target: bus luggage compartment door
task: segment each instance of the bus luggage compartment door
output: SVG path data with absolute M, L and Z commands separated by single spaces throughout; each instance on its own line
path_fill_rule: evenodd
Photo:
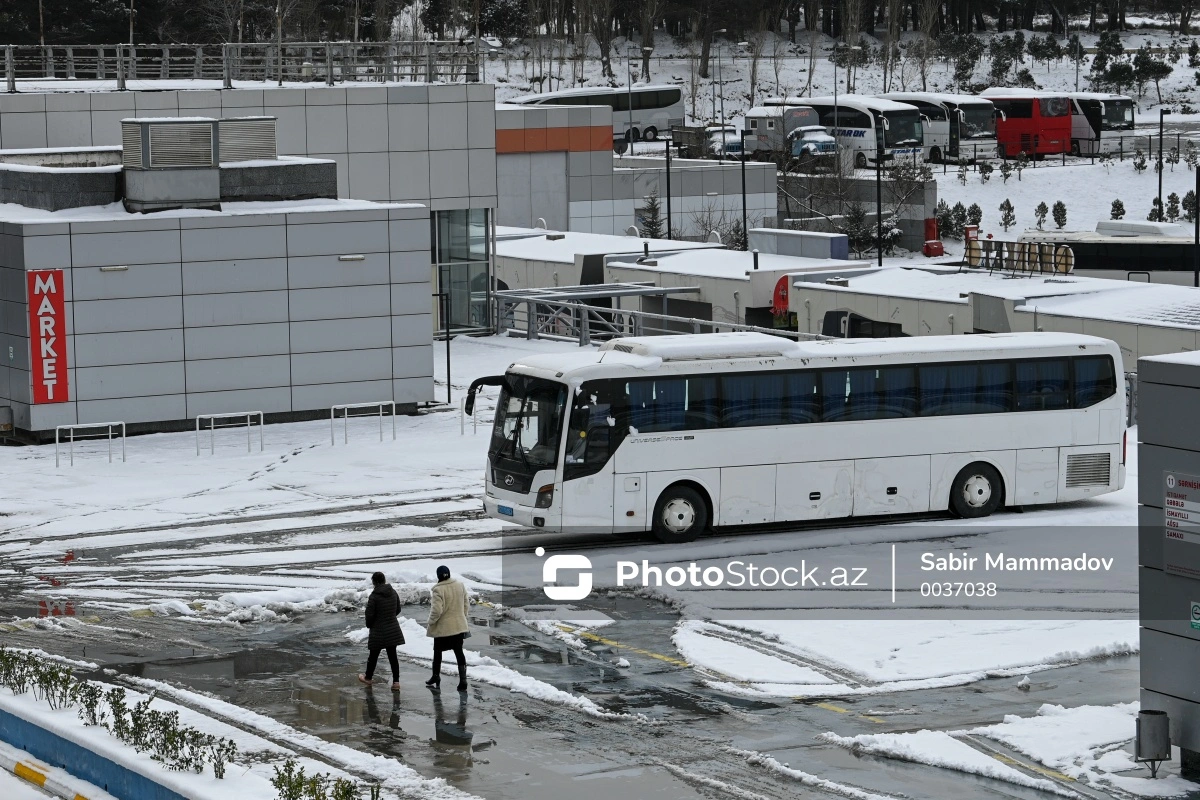
M 613 522 L 615 530 L 649 530 L 651 526 L 648 521 L 646 479 L 645 473 L 636 473 L 632 474 L 617 474 L 613 486 Z
M 777 466 L 775 489 L 776 505 L 775 522 L 840 518 L 850 516 L 853 512 L 853 486 L 854 462 L 847 460 L 781 464 Z
M 859 516 L 890 514 L 922 513 L 929 510 L 929 480 L 930 456 L 910 456 L 858 460 L 854 461 L 854 515 Z
M 724 468 L 721 472 L 721 497 L 717 525 L 744 525 L 769 523 L 775 521 L 776 487 L 776 465 L 766 465 Z

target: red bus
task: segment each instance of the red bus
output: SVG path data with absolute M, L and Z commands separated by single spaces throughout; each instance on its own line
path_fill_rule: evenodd
M 1015 88 L 988 88 L 980 95 L 993 102 L 996 113 L 996 127 L 999 157 L 1014 157 L 1022 152 L 1039 159 L 1046 155 L 1070 152 L 1072 129 L 1071 102 L 1068 94 Z

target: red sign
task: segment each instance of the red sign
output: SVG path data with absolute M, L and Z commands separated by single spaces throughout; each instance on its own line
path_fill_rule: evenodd
M 43 270 L 27 272 L 28 303 L 30 324 L 31 368 L 33 403 L 38 404 L 60 403 L 68 400 L 67 360 L 65 326 L 64 277 L 63 270 Z

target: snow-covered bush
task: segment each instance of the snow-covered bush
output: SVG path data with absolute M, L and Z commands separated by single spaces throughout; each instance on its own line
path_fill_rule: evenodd
M 1120 199 L 1117 199 L 1112 202 L 1110 219 L 1115 220 L 1119 220 L 1123 218 L 1126 212 L 1123 203 Z
M 1063 201 L 1056 201 L 1052 210 L 1052 216 L 1058 229 L 1064 228 L 1067 223 L 1067 209 Z

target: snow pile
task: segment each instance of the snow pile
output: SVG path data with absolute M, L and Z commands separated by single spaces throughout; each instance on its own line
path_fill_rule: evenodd
M 892 758 L 975 774 L 1070 797 L 1077 797 L 1076 793 L 1064 789 L 1050 780 L 1030 777 L 942 731 L 923 730 L 911 733 L 874 734 L 844 737 L 829 732 L 820 736 L 821 740 L 846 748 L 857 754 L 865 754 Z
M 805 786 L 817 789 L 838 796 L 859 800 L 896 800 L 890 796 L 878 794 L 818 777 L 802 771 L 793 769 L 770 756 L 753 751 L 727 748 L 728 752 L 745 758 L 748 763 L 765 769 L 776 775 L 794 780 Z

